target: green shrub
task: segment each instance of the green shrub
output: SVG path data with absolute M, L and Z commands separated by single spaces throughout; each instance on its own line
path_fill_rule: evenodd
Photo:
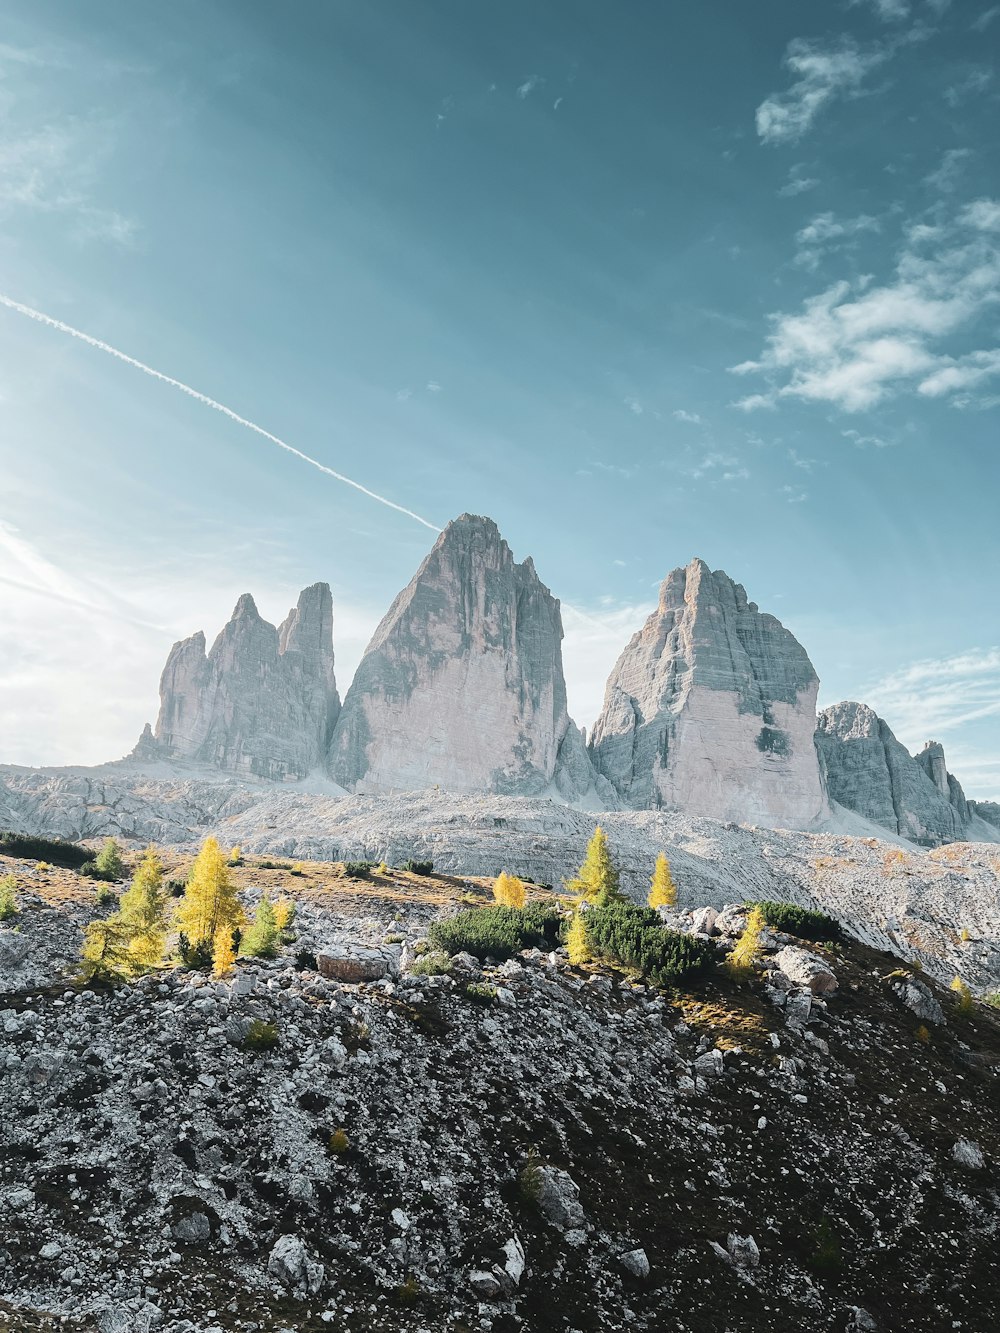
M 211 940 L 205 940 L 192 944 L 183 932 L 178 937 L 178 951 L 182 962 L 185 967 L 195 970 L 207 970 L 211 968 L 213 960 L 213 945 Z
M 469 982 L 464 989 L 465 995 L 471 1000 L 477 1003 L 489 1006 L 496 1002 L 497 994 L 497 988 L 483 982 Z
M 36 837 L 9 832 L 0 833 L 0 854 L 32 860 L 43 860 L 67 869 L 76 869 L 94 860 L 94 853 L 89 849 L 64 840 Z
M 278 1045 L 279 1037 L 276 1024 L 259 1019 L 253 1019 L 242 1042 L 243 1050 L 254 1052 L 262 1052 L 271 1050 Z
M 171 879 L 166 882 L 165 888 L 171 897 L 177 899 L 183 897 L 186 889 L 186 884 L 185 880 Z
M 451 960 L 447 953 L 439 951 L 431 951 L 426 953 L 414 962 L 409 968 L 409 972 L 414 975 L 425 976 L 446 975 L 451 973 L 452 969 Z
M 267 859 L 262 859 L 257 862 L 257 868 L 261 869 L 290 871 L 292 868 L 289 863 L 275 861 Z
M 369 878 L 374 867 L 374 863 L 369 861 L 349 861 L 344 863 L 345 874 L 353 878 L 365 879 Z
M 771 927 L 802 938 L 817 941 L 838 941 L 842 936 L 840 924 L 833 918 L 819 911 L 808 909 L 792 904 L 765 900 L 760 902 L 746 904 L 751 908 L 755 906 L 761 910 L 766 924 Z
M 99 907 L 117 906 L 119 902 L 119 898 L 116 892 L 107 884 L 103 884 L 97 889 L 96 896 L 96 902 Z
M 404 861 L 401 870 L 418 875 L 423 876 L 431 875 L 433 872 L 433 861 L 411 860 Z
M 467 952 L 481 959 L 491 956 L 499 960 L 508 959 L 525 948 L 535 947 L 549 949 L 556 946 L 559 920 L 556 911 L 540 904 L 530 904 L 520 909 L 501 906 L 494 906 L 463 911 L 452 917 L 431 923 L 428 933 L 432 946 L 449 954 Z
M 585 915 L 588 943 L 593 954 L 624 966 L 635 968 L 659 985 L 670 985 L 685 977 L 695 976 L 708 970 L 717 960 L 716 950 L 709 941 L 667 929 L 661 923 L 657 911 L 630 903 L 612 902 L 604 906 L 591 908 Z
M 0 878 L 0 922 L 16 918 L 20 912 L 15 875 L 9 874 Z

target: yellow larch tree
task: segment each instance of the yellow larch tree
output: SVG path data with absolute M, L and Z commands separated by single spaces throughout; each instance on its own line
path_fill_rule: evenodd
M 587 931 L 583 913 L 579 909 L 574 912 L 567 934 L 566 944 L 569 961 L 572 965 L 576 966 L 586 963 L 590 958 L 590 954 Z
M 224 856 L 216 839 L 210 837 L 204 842 L 192 868 L 184 893 L 175 913 L 174 925 L 186 942 L 188 950 L 213 951 L 218 932 L 228 930 L 231 941 L 233 933 L 244 928 L 246 920 Z
M 526 898 L 526 886 L 519 878 L 504 871 L 495 880 L 493 886 L 493 894 L 495 902 L 499 905 L 511 907 L 520 909 L 524 907 Z
M 162 959 L 166 942 L 165 895 L 163 884 L 164 868 L 154 846 L 150 845 L 145 852 L 128 889 L 122 896 L 117 914 L 132 932 L 131 948 L 136 961 L 145 969 L 155 967 Z
M 753 905 L 749 913 L 746 926 L 733 949 L 728 956 L 725 963 L 726 969 L 732 979 L 738 981 L 746 981 L 751 975 L 760 950 L 760 937 L 766 923 L 761 908 Z
M 289 898 L 282 896 L 273 905 L 274 921 L 278 931 L 284 931 L 291 925 L 295 912 L 295 905 Z
M 619 886 L 620 874 L 611 857 L 607 836 L 601 827 L 597 826 L 587 848 L 585 858 L 575 877 L 566 882 L 566 887 L 572 892 L 589 902 L 598 905 L 623 899 Z
M 657 856 L 654 872 L 651 878 L 651 886 L 648 898 L 648 904 L 649 908 L 670 907 L 676 906 L 678 894 L 676 885 L 673 879 L 668 859 L 662 851 Z
M 958 1013 L 967 1014 L 972 1011 L 972 993 L 970 988 L 960 976 L 956 975 L 950 984 L 950 989 L 958 996 L 957 1003 Z
M 232 929 L 224 926 L 217 931 L 213 941 L 212 964 L 212 971 L 214 976 L 221 979 L 231 971 L 235 963 L 236 953 Z

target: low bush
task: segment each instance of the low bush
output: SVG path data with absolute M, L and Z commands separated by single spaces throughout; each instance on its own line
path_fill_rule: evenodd
M 76 869 L 95 859 L 95 854 L 89 849 L 64 840 L 36 837 L 9 832 L 0 833 L 0 854 L 31 860 L 43 860 L 66 869 Z
M 178 899 L 184 896 L 186 888 L 186 884 L 185 880 L 171 879 L 166 882 L 166 892 L 173 898 Z
M 664 928 L 655 910 L 628 903 L 612 903 L 591 909 L 585 913 L 587 940 L 592 954 L 638 970 L 658 984 L 671 985 L 683 978 L 705 973 L 717 960 L 716 950 L 709 941 Z
M 534 947 L 548 949 L 555 947 L 558 937 L 559 918 L 554 910 L 538 903 L 520 909 L 501 906 L 494 906 L 463 911 L 450 918 L 432 923 L 428 933 L 432 945 L 449 954 L 467 952 L 481 959 L 491 956 L 499 960 L 508 959 L 523 949 Z
M 465 995 L 471 1000 L 476 1003 L 488 1006 L 494 1004 L 497 998 L 497 988 L 484 982 L 469 982 L 464 989 Z
M 447 953 L 440 951 L 430 951 L 421 956 L 410 966 L 409 971 L 412 975 L 425 976 L 446 975 L 451 973 L 452 969 L 451 960 Z
M 80 866 L 77 872 L 80 876 L 103 882 L 112 883 L 117 881 L 118 875 L 112 871 L 99 866 L 95 859 Z
M 343 1154 L 349 1149 L 349 1138 L 345 1129 L 341 1127 L 331 1132 L 329 1136 L 328 1147 L 330 1152 L 338 1156 Z
M 97 905 L 102 908 L 108 907 L 117 906 L 119 902 L 119 895 L 108 884 L 104 883 L 98 888 L 95 896 Z
M 819 942 L 840 940 L 842 936 L 840 924 L 833 918 L 819 911 L 808 909 L 792 904 L 765 900 L 760 902 L 746 904 L 750 908 L 755 906 L 760 909 L 766 924 L 771 927 L 802 938 Z
M 252 1052 L 263 1052 L 271 1050 L 278 1045 L 279 1037 L 276 1024 L 259 1019 L 254 1019 L 250 1024 L 242 1043 L 243 1049 Z
M 403 863 L 401 870 L 418 875 L 423 876 L 431 875 L 433 872 L 433 861 L 408 860 Z
M 290 864 L 285 862 L 279 862 L 267 859 L 261 859 L 256 864 L 259 869 L 290 871 L 292 868 Z
M 374 863 L 369 861 L 349 861 L 344 863 L 344 870 L 346 875 L 352 878 L 363 879 L 369 878 L 374 867 Z

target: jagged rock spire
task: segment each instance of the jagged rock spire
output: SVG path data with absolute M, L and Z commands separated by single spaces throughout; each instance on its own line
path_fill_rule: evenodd
M 152 736 L 145 730 L 133 754 L 137 758 L 180 758 L 235 772 L 273 779 L 302 778 L 322 762 L 339 705 L 334 675 L 332 596 L 328 585 L 320 582 L 304 590 L 279 630 L 261 618 L 251 594 L 243 594 L 209 652 L 202 631 L 173 645 L 160 680 L 160 713 Z
M 711 817 L 793 827 L 803 827 L 829 812 L 813 737 L 818 678 L 803 648 L 775 617 L 761 612 L 738 583 L 696 558 L 687 567 L 674 569 L 661 584 L 658 607 L 622 653 L 608 681 L 603 710 L 593 730 L 589 749 L 596 767 L 610 781 L 626 805 L 635 808 L 675 807 Z
M 571 799 L 594 787 L 594 778 L 579 732 L 568 717 L 561 654 L 562 627 L 559 603 L 537 577 L 532 560 L 517 563 L 493 520 L 465 513 L 447 526 L 407 587 L 397 597 L 370 642 L 344 703 L 330 749 L 330 771 L 335 780 L 351 790 L 417 789 L 437 785 L 452 791 L 542 792 L 550 787 Z

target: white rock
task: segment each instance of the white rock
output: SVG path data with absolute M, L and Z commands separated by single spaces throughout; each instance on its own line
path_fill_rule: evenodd
M 982 1151 L 978 1143 L 960 1137 L 953 1147 L 952 1156 L 957 1163 L 972 1169 L 982 1169 L 985 1163 Z
M 645 1279 L 649 1277 L 650 1271 L 650 1265 L 645 1250 L 641 1248 L 636 1248 L 621 1255 L 618 1261 L 624 1270 L 636 1278 Z
M 270 1253 L 266 1271 L 280 1283 L 300 1295 L 317 1293 L 322 1285 L 325 1271 L 323 1265 L 312 1259 L 302 1241 L 297 1236 L 286 1234 L 277 1239 Z
M 789 945 L 781 949 L 775 956 L 774 961 L 778 969 L 796 985 L 805 988 L 815 995 L 820 995 L 835 992 L 838 987 L 838 981 L 832 970 L 823 959 L 812 953 L 796 946 Z

